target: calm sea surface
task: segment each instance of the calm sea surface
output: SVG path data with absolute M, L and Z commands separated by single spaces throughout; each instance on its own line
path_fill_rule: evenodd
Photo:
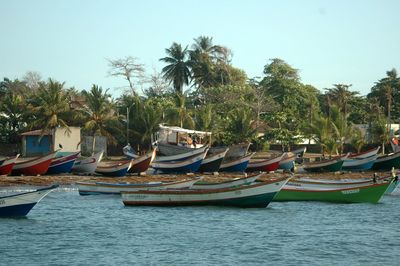
M 73 187 L 63 187 L 44 198 L 29 214 L 25 219 L 0 219 L 0 265 L 255 265 L 400 265 L 400 193 L 390 196 L 385 196 L 380 204 L 338 204 L 301 202 L 275 203 L 264 209 L 244 209 L 217 207 L 185 207 L 167 208 L 145 207 L 124 207 L 118 196 L 80 196 Z

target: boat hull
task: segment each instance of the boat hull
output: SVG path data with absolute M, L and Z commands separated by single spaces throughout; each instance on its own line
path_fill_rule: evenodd
M 71 170 L 80 152 L 74 154 L 59 158 L 55 158 L 50 165 L 46 173 L 47 174 L 54 174 L 69 173 Z
M 136 173 L 138 174 L 146 172 L 150 166 L 150 165 L 152 162 L 154 160 L 156 151 L 154 149 L 153 152 L 150 154 L 148 154 L 138 157 L 132 161 L 132 163 L 131 167 L 128 172 L 131 173 Z
M 376 160 L 372 167 L 372 169 L 377 170 L 389 170 L 393 168 L 398 169 L 396 168 L 400 168 L 400 152 L 395 153 L 395 154 L 383 157 Z
M 130 168 L 131 164 L 131 160 L 130 160 L 126 162 L 117 163 L 119 164 L 111 166 L 104 167 L 100 167 L 98 166 L 95 171 L 98 174 L 111 177 L 122 177 L 126 176 L 127 173 Z
M 15 164 L 17 159 L 19 156 L 19 154 L 13 158 L 4 159 L 0 164 L 0 175 L 6 175 L 10 174 Z
M 340 171 L 344 162 L 343 160 L 339 160 L 329 165 L 317 166 L 304 166 L 303 169 L 309 172 L 333 172 Z
M 377 203 L 381 198 L 392 182 L 385 182 L 387 183 L 375 184 L 371 185 L 362 187 L 358 187 L 342 189 L 326 190 L 306 190 L 286 189 L 282 189 L 274 199 L 274 201 L 318 201 L 338 203 Z
M 378 156 L 376 155 L 373 156 L 361 159 L 346 159 L 343 164 L 342 166 L 342 170 L 351 171 L 362 171 L 371 169 L 375 162 Z
M 95 173 L 95 171 L 99 162 L 101 161 L 103 154 L 103 152 L 100 152 L 92 156 L 82 160 L 76 160 L 73 166 L 71 171 L 77 173 L 87 174 L 91 174 Z
M 245 172 L 251 157 L 254 154 L 250 154 L 250 155 L 245 156 L 238 159 L 235 159 L 231 161 L 225 162 L 224 160 L 222 163 L 219 170 L 221 172 Z
M 11 174 L 14 175 L 21 175 L 32 176 L 41 175 L 46 173 L 52 161 L 56 154 L 56 152 L 28 161 L 19 163 L 16 163 L 13 167 Z

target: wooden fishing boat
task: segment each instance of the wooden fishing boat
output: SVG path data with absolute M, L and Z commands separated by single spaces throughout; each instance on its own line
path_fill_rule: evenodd
M 289 170 L 293 169 L 295 165 L 295 161 L 297 157 L 297 155 L 296 154 L 292 154 L 286 153 L 286 154 L 281 160 L 279 163 L 278 169 Z
M 196 178 L 187 179 L 174 182 L 160 182 L 138 183 L 117 183 L 95 182 L 78 182 L 76 183 L 80 195 L 87 195 L 110 194 L 119 194 L 123 191 L 153 190 L 172 189 L 189 188 L 195 183 L 201 180 L 204 177 L 194 177 Z
M 372 169 L 377 170 L 389 170 L 393 168 L 397 169 L 400 168 L 400 151 L 398 152 L 378 157 L 372 167 Z
M 371 169 L 375 162 L 378 157 L 378 155 L 376 154 L 374 155 L 369 157 L 357 159 L 358 158 L 354 159 L 354 157 L 350 159 L 349 158 L 343 161 L 342 170 L 351 171 L 362 171 Z
M 219 153 L 213 154 L 211 155 L 207 153 L 207 155 L 204 160 L 203 160 L 199 169 L 198 172 L 207 172 L 209 173 L 218 172 L 223 161 L 225 156 L 229 149 L 228 148 L 223 151 Z
M 344 162 L 344 161 L 347 157 L 347 155 L 345 156 L 339 156 L 332 159 L 319 161 L 316 162 L 306 163 L 303 165 L 303 169 L 310 172 L 333 172 L 340 171 Z
M 26 192 L 12 195 L 4 196 L 0 197 L 0 217 L 13 217 L 26 216 L 33 207 L 42 199 L 49 193 L 59 186 L 57 184 L 52 186 L 43 188 L 30 192 Z
M 286 153 L 283 153 L 283 154 L 277 157 L 265 160 L 259 161 L 250 161 L 247 166 L 246 170 L 247 172 L 260 171 L 267 172 L 274 171 L 279 168 L 279 164 L 283 157 L 286 156 Z
M 220 172 L 244 172 L 246 169 L 251 158 L 254 154 L 255 153 L 251 153 L 251 154 L 246 155 L 237 159 L 234 159 L 230 161 L 223 161 L 220 167 Z
M 115 162 L 114 161 L 112 165 L 102 166 L 97 166 L 96 170 L 94 171 L 98 174 L 100 174 L 105 176 L 116 177 L 122 177 L 126 175 L 131 166 L 132 160 L 124 160 L 126 161 Z
M 227 153 L 225 155 L 224 162 L 231 161 L 235 159 L 237 159 L 247 155 L 248 154 L 248 150 L 250 146 L 250 143 L 244 143 L 240 144 L 231 145 L 228 147 L 223 147 L 225 146 L 219 147 L 211 147 L 209 150 L 209 154 L 215 154 L 219 153 L 228 149 Z
M 14 157 L 7 158 L 3 159 L 0 163 L 0 175 L 7 175 L 11 173 L 12 169 L 16 162 L 19 156 L 19 154 Z
M 398 174 L 394 179 L 393 181 L 386 191 L 385 194 L 392 194 L 399 186 L 400 188 L 400 180 Z
M 348 158 L 355 159 L 361 159 L 370 157 L 375 155 L 379 152 L 380 148 L 381 147 L 376 147 L 363 152 L 354 154 L 350 154 Z
M 376 203 L 379 201 L 393 181 L 393 178 L 388 182 L 384 181 L 381 183 L 372 184 L 368 185 L 364 185 L 356 187 L 338 188 L 329 189 L 327 188 L 303 187 L 298 188 L 298 187 L 283 188 L 274 199 L 274 201 L 320 201 L 342 203 Z
M 249 185 L 256 181 L 259 178 L 265 174 L 266 173 L 259 173 L 261 174 L 256 174 L 241 178 L 235 178 L 235 179 L 224 182 L 216 183 L 198 182 L 194 184 L 191 188 L 192 189 L 198 189 L 202 190 L 209 189 L 218 189 L 236 187 L 244 185 Z
M 49 154 L 26 161 L 16 162 L 12 169 L 11 175 L 19 175 L 34 176 L 44 174 L 46 173 L 53 159 L 55 158 L 57 151 L 56 151 Z
M 55 175 L 53 174 L 69 173 L 71 170 L 74 164 L 80 153 L 81 152 L 76 152 L 69 155 L 56 158 L 53 159 L 46 173 L 46 174 L 51 175 L 49 174 Z
M 146 172 L 150 166 L 154 159 L 156 155 L 156 149 L 153 149 L 153 151 L 144 155 L 138 157 L 133 160 L 132 161 L 131 167 L 128 172 L 131 173 L 136 173 L 138 174 Z
M 197 172 L 199 168 L 203 159 L 205 158 L 207 151 L 207 150 L 202 153 L 189 158 L 183 161 L 179 161 L 157 162 L 153 162 L 152 164 L 152 168 L 157 172 L 159 171 L 165 173 L 192 173 Z
M 209 147 L 205 146 L 200 148 L 195 149 L 195 148 L 190 149 L 190 151 L 183 153 L 174 155 L 166 156 L 157 156 L 155 160 L 155 162 L 163 162 L 182 161 L 187 160 L 187 159 L 200 154 L 204 153 L 208 148 Z
M 306 147 L 303 147 L 296 149 L 290 152 L 297 155 L 297 157 L 303 157 L 307 149 Z
M 135 159 L 139 157 L 139 155 L 135 153 L 135 152 L 132 147 L 129 144 L 124 147 L 123 148 L 123 152 L 126 157 L 130 159 Z
M 72 168 L 72 172 L 76 173 L 89 174 L 94 174 L 98 164 L 101 160 L 103 155 L 103 151 L 101 151 L 89 157 L 82 159 L 77 159 L 74 164 Z
M 145 191 L 121 192 L 123 203 L 127 206 L 182 206 L 205 205 L 230 206 L 237 207 L 245 207 L 247 208 L 258 207 L 262 208 L 267 206 L 271 202 L 274 197 L 287 182 L 287 178 L 281 178 L 279 179 L 271 180 L 250 185 L 245 185 L 232 188 L 196 190 L 192 189 L 170 190 L 153 190 Z

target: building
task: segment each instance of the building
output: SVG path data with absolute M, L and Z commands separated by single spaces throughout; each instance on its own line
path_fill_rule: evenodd
M 81 150 L 81 133 L 79 127 L 69 127 L 69 131 L 65 128 L 58 127 L 53 130 L 49 130 L 44 132 L 41 130 L 37 130 L 26 132 L 21 134 L 22 138 L 22 155 L 27 157 L 34 156 L 43 155 L 56 150 L 61 149 L 62 152 L 75 152 Z

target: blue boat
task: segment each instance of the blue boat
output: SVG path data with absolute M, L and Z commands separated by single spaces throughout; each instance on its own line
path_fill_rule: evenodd
M 374 155 L 366 158 L 360 159 L 345 159 L 342 166 L 342 170 L 349 171 L 361 171 L 370 170 L 378 157 L 378 155 Z
M 206 149 L 206 151 L 198 155 L 192 157 L 183 161 L 160 162 L 153 162 L 152 164 L 152 168 L 156 170 L 156 172 L 160 171 L 164 173 L 193 173 L 197 171 L 206 155 L 207 151 Z
M 277 168 L 285 170 L 289 170 L 293 169 L 295 165 L 295 161 L 297 157 L 297 155 L 296 154 L 290 155 L 287 154 L 281 161 L 280 160 L 279 167 Z
M 53 186 L 42 188 L 31 192 L 27 192 L 11 195 L 0 197 L 0 217 L 15 217 L 26 216 L 33 207 L 43 198 L 49 193 L 59 186 L 54 184 Z
M 56 158 L 53 159 L 46 173 L 46 174 L 50 175 L 65 173 L 69 173 L 71 170 L 76 160 L 80 153 L 81 152 L 77 152 L 66 156 L 63 156 Z
M 95 171 L 96 173 L 101 174 L 106 176 L 115 177 L 122 177 L 126 175 L 130 168 L 132 164 L 132 160 L 127 160 L 125 161 L 117 162 L 112 165 L 104 166 L 97 166 L 97 167 Z
M 219 171 L 222 172 L 244 172 L 246 169 L 251 157 L 253 156 L 253 153 L 246 155 L 239 158 L 235 159 L 225 162 L 222 163 L 220 168 Z

